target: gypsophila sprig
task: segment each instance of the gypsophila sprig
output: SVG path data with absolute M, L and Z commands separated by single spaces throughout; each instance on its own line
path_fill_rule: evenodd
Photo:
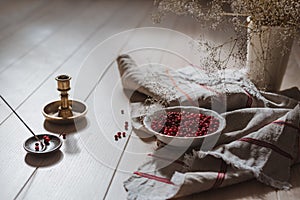
M 228 16 L 232 17 L 232 21 L 238 25 L 243 25 L 237 17 L 245 17 L 250 16 L 253 22 L 254 22 L 259 26 L 267 25 L 268 26 L 276 26 L 285 27 L 293 29 L 299 29 L 300 25 L 300 2 L 297 0 L 213 0 L 209 1 L 205 0 L 155 0 L 154 3 L 159 10 L 155 16 L 157 21 L 166 14 L 171 12 L 180 15 L 189 15 L 201 23 L 205 23 L 210 22 L 211 28 L 215 28 L 225 20 L 224 16 Z
M 154 14 L 153 18 L 155 22 L 160 22 L 162 17 L 169 13 L 174 13 L 178 15 L 188 15 L 193 17 L 197 21 L 201 22 L 201 25 L 209 26 L 212 28 L 217 28 L 218 25 L 223 22 L 224 18 L 222 18 L 224 12 L 226 7 L 228 8 L 228 4 L 226 2 L 213 0 L 208 3 L 206 1 L 186 0 L 155 0 L 154 3 L 158 9 L 158 13 Z
M 246 34 L 246 29 L 248 24 L 247 19 L 252 21 L 252 33 L 257 33 L 259 34 L 265 30 L 265 27 L 283 27 L 285 30 L 281 36 L 281 40 L 285 40 L 298 37 L 300 26 L 300 4 L 299 0 L 155 0 L 153 4 L 157 6 L 157 11 L 153 16 L 154 21 L 159 22 L 167 13 L 174 13 L 178 15 L 183 15 L 190 16 L 197 21 L 203 26 L 214 30 L 219 28 L 224 29 L 221 25 L 228 21 L 233 24 L 236 34 L 235 38 L 231 39 L 233 48 L 237 48 L 237 51 L 233 51 L 229 50 L 229 58 L 246 60 L 246 52 L 245 50 L 247 38 Z M 227 62 L 228 58 L 218 58 L 219 51 L 225 46 L 221 45 L 213 45 L 202 42 L 202 47 L 204 46 L 211 58 L 210 63 L 211 66 L 217 66 L 217 68 L 224 68 L 224 66 Z M 282 54 L 286 52 L 285 47 L 283 47 Z

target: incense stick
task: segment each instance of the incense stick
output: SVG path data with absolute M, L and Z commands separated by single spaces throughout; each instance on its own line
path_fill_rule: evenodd
M 43 144 L 40 140 L 32 130 L 24 121 L 18 114 L 10 105 L 2 96 L 1 94 L 0 96 L 1 98 L 4 102 L 10 109 L 18 118 L 23 124 L 31 133 L 36 139 L 38 141 L 39 141 L 42 147 L 42 150 L 44 146 Z

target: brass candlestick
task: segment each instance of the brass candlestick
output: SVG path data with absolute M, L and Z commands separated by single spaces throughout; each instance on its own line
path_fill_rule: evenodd
M 58 87 L 57 90 L 60 91 L 61 103 L 61 104 L 58 109 L 58 116 L 64 118 L 68 118 L 72 116 L 73 116 L 72 109 L 69 104 L 68 95 L 69 97 L 68 92 L 70 89 L 70 83 L 71 77 L 67 75 L 59 75 L 61 76 L 57 76 L 55 79 L 57 82 Z
M 55 123 L 65 124 L 68 123 L 73 123 L 79 120 L 83 119 L 87 112 L 87 106 L 85 103 L 78 100 L 70 100 L 68 97 L 68 92 L 71 88 L 70 87 L 70 83 L 71 77 L 67 75 L 60 75 L 55 78 L 57 82 L 57 89 L 60 93 L 60 95 L 61 99 L 57 101 L 53 101 L 44 106 L 43 110 L 43 114 L 48 121 Z

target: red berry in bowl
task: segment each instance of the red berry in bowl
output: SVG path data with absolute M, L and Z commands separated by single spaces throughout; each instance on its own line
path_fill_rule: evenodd
M 44 142 L 49 143 L 50 139 L 48 136 L 44 138 Z
M 165 115 L 159 115 L 154 117 L 151 123 L 151 128 L 155 131 L 165 135 L 183 137 L 193 137 L 206 135 L 217 130 L 219 125 L 218 120 L 212 116 L 207 115 L 200 113 L 195 113 L 187 111 L 178 112 L 172 111 L 173 112 L 167 111 Z M 213 125 L 214 128 L 209 128 Z

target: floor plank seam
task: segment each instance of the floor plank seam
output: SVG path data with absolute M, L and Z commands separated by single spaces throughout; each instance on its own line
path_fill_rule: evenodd
M 111 179 L 107 189 L 106 191 L 103 199 L 106 199 L 107 196 L 111 187 L 111 185 L 117 172 L 118 168 L 120 164 L 126 149 L 128 145 L 132 134 L 132 130 L 131 129 L 131 133 L 128 138 L 125 145 L 118 162 L 115 170 L 114 171 L 113 175 Z M 109 68 L 109 66 L 101 76 L 100 80 L 99 81 L 96 85 L 98 85 L 98 84 L 101 80 L 105 74 L 106 72 Z M 177 17 L 172 27 L 174 29 L 175 26 L 176 28 L 176 23 L 178 22 L 178 18 Z M 123 49 L 128 43 L 128 42 L 122 47 Z M 112 65 L 114 61 L 113 62 L 109 64 Z M 162 57 L 159 59 L 162 60 Z
M 63 61 L 61 65 L 60 65 L 43 81 L 41 83 L 30 95 L 25 98 L 25 100 L 20 103 L 15 109 L 16 110 L 22 106 L 47 80 L 58 70 L 79 50 L 86 42 L 90 40 L 91 37 L 99 31 L 102 26 L 106 26 L 104 25 L 109 22 L 107 20 L 105 21 L 96 27 L 96 29 L 91 33 L 88 36 L 67 58 Z M 15 197 L 14 200 L 18 198 L 18 197 L 22 192 L 30 180 L 36 172 L 38 168 L 38 166 L 28 179 L 20 190 Z M 13 113 L 12 111 L 0 124 L 1 126 Z M 123 3 L 122 6 L 119 7 L 115 10 L 117 10 L 123 7 Z M 112 14 L 107 18 L 110 18 L 114 13 L 113 11 Z
M 53 72 L 49 75 L 42 81 L 41 82 L 26 98 L 15 108 L 13 109 L 17 110 L 35 93 L 38 89 L 42 87 L 44 83 L 52 77 L 54 73 L 56 73 L 65 63 L 69 61 L 71 57 L 73 57 L 75 53 L 77 53 L 84 44 L 89 41 L 90 38 L 99 31 L 102 26 L 106 26 L 104 25 L 109 22 L 108 21 L 107 19 L 106 21 L 102 23 L 98 26 L 96 28 L 91 34 L 89 34 L 87 38 L 80 44 L 79 45 L 57 68 L 55 68 Z M 1 123 L 0 121 L 0 125 L 1 125 L 14 113 L 10 113 Z M 107 18 L 109 18 L 115 14 L 113 13 Z M 123 5 L 119 7 L 120 8 L 122 8 Z
M 13 199 L 16 200 L 22 192 L 31 179 L 36 173 L 39 167 L 36 167 L 35 169 L 26 181 L 19 191 Z
M 26 22 L 26 20 L 30 19 L 35 13 L 34 13 L 35 11 L 40 9 L 44 6 L 48 5 L 49 1 L 46 1 L 43 3 L 32 11 L 24 18 L 20 19 L 19 21 L 12 24 L 8 24 L 1 28 L 0 31 L 1 32 L 3 32 L 8 28 L 12 26 L 15 26 L 20 25 Z M 10 37 L 20 29 L 24 27 L 25 25 L 21 26 L 21 27 L 17 29 L 16 28 L 14 32 L 5 37 L 3 37 L 0 39 L 0 43 L 3 39 Z M 43 15 L 43 12 L 39 11 L 41 12 L 40 15 L 35 16 L 34 18 L 28 21 L 28 23 L 30 23 L 39 18 Z M 44 5 L 45 4 L 47 5 Z
M 107 199 L 106 198 L 110 189 L 110 187 L 112 183 L 117 172 L 118 168 L 120 164 L 126 149 L 129 142 L 132 134 L 132 129 L 127 140 L 125 144 L 119 159 L 117 164 L 110 181 L 104 196 L 103 199 Z M 143 22 L 147 16 L 148 15 L 148 11 L 152 8 L 151 7 L 150 5 L 149 8 L 147 10 L 146 14 L 142 20 L 140 21 L 136 27 L 136 28 L 140 27 Z M 96 86 L 97 86 L 106 73 L 110 67 L 107 67 L 105 71 L 102 74 L 100 78 L 96 84 Z M 120 53 L 122 49 L 124 49 L 130 40 L 130 37 L 125 44 L 120 48 L 120 50 L 121 48 Z M 92 92 L 88 94 L 87 100 L 92 93 Z M 109 66 L 110 66 L 116 61 L 112 61 Z M 93 87 L 93 91 L 94 91 L 96 87 Z
M 91 91 L 89 92 L 87 96 L 84 100 L 85 101 L 87 101 L 91 95 L 95 90 L 96 89 L 98 84 L 100 83 L 102 79 L 109 69 L 111 65 L 116 61 L 114 60 L 109 63 L 107 68 L 105 69 L 104 70 L 101 74 L 95 85 L 93 86 Z M 125 48 L 128 43 L 128 42 L 129 41 L 131 37 L 130 36 L 127 42 L 125 42 L 122 46 L 119 51 L 119 53 Z M 141 23 L 146 19 L 144 18 L 148 15 L 146 14 L 144 17 L 138 24 L 135 28 L 136 28 L 140 27 Z M 150 10 L 151 6 L 150 7 L 150 8 L 146 11 Z M 145 12 L 147 13 L 149 12 Z
M 119 166 L 121 162 L 123 156 L 125 152 L 126 148 L 128 144 L 132 134 L 131 135 L 132 131 L 131 130 L 131 133 L 130 133 L 128 138 L 125 144 L 124 149 L 121 154 L 115 169 L 114 170 L 112 177 L 110 180 L 109 184 L 106 190 L 105 194 L 103 198 L 103 200 L 105 200 L 110 189 L 110 187 L 112 183 L 117 172 Z
M 64 28 L 67 24 L 69 24 L 73 22 L 72 17 L 70 17 L 70 21 L 68 21 L 62 24 L 58 27 L 56 31 L 47 36 L 43 39 L 34 45 L 29 49 L 21 55 L 15 59 L 9 64 L 3 67 L 4 68 L 0 70 L 0 74 L 1 74 L 11 67 L 16 63 L 20 61 L 21 60 L 31 52 L 54 35 L 60 30 Z M 74 13 L 74 17 L 75 16 L 79 14 Z M 84 9 L 86 9 L 90 6 L 86 5 L 88 6 Z M 83 10 L 82 12 L 84 12 Z

